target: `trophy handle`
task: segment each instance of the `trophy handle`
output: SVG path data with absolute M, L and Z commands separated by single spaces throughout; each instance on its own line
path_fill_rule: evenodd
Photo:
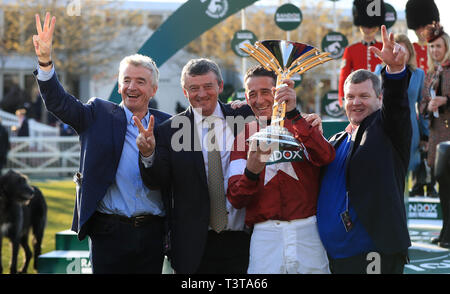
M 267 70 L 271 71 L 275 71 L 277 75 L 281 75 L 282 73 L 278 62 L 268 50 L 258 42 L 256 42 L 254 47 L 250 44 L 246 44 L 248 43 L 243 44 L 243 45 L 248 48 L 241 48 L 241 50 L 245 52 L 255 59 Z M 263 53 L 258 50 L 261 50 L 265 53 Z
M 276 125 L 282 127 L 284 127 L 284 120 L 286 112 L 286 102 L 282 102 L 282 103 L 275 102 L 273 106 L 273 108 L 271 120 L 271 125 Z M 281 82 L 285 79 L 286 79 L 287 74 L 285 73 L 281 73 L 283 74 L 277 75 L 276 87 L 277 89 L 285 86 L 287 86 Z
M 262 42 L 257 41 L 254 46 L 245 42 L 244 47 L 246 47 L 241 49 L 252 57 L 262 65 L 265 69 L 274 71 L 277 76 L 276 89 L 285 86 L 282 82 L 285 79 L 289 79 L 296 73 L 302 74 L 312 68 L 333 59 L 327 56 L 331 54 L 327 52 L 322 53 L 316 48 L 312 47 L 309 51 L 302 54 L 290 64 L 288 68 L 284 68 L 281 66 L 279 61 L 269 49 L 265 47 Z M 274 102 L 271 120 L 271 125 L 275 126 L 284 127 L 284 120 L 286 112 L 286 103 L 284 102 L 280 103 Z

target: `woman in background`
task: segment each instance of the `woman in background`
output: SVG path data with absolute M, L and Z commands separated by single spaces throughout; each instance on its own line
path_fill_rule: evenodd
M 423 99 L 420 105 L 420 111 L 430 118 L 430 127 L 428 157 L 428 165 L 434 170 L 436 151 L 436 146 L 441 142 L 446 141 L 450 141 L 450 130 L 449 126 L 450 122 L 450 38 L 448 34 L 444 32 L 442 27 L 437 23 L 426 27 L 425 34 L 428 44 L 428 71 L 425 80 L 423 91 Z M 443 216 L 443 226 L 439 237 L 432 240 L 433 243 L 439 243 L 440 247 L 450 248 L 450 228 L 448 228 L 450 203 L 450 183 L 445 183 L 439 180 L 439 194 Z
M 414 186 L 409 195 L 424 195 L 423 184 L 416 176 L 421 160 L 421 155 L 419 145 L 422 141 L 427 140 L 428 132 L 426 123 L 423 118 L 423 116 L 418 114 L 418 106 L 422 99 L 422 90 L 424 82 L 425 74 L 423 70 L 417 67 L 416 56 L 413 45 L 405 34 L 395 35 L 395 41 L 405 49 L 406 53 L 406 65 L 412 73 L 408 89 L 408 96 L 410 111 L 410 115 L 412 130 L 412 137 L 410 151 L 410 158 L 408 170 L 413 172 L 413 180 Z M 375 73 L 379 75 L 383 66 L 381 64 L 376 67 Z

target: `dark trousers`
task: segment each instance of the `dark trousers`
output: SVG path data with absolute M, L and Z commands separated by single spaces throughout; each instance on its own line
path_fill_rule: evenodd
M 95 213 L 89 222 L 89 235 L 91 242 L 90 251 L 92 268 L 94 274 L 125 274 L 146 273 L 161 274 L 164 259 L 163 248 L 164 224 L 164 218 L 156 217 L 150 221 L 143 223 L 131 223 L 122 221 L 113 217 L 101 217 L 101 214 Z
M 441 205 L 443 225 L 440 234 L 439 238 L 440 242 L 445 243 L 450 243 L 450 187 L 450 183 L 444 180 L 440 180 L 442 181 L 439 181 L 439 196 Z
M 412 182 L 413 186 L 409 194 L 411 196 L 425 196 L 424 187 L 425 185 L 427 188 L 427 196 L 435 196 L 436 192 L 434 187 L 436 182 L 432 167 L 428 176 L 426 166 L 427 156 L 427 152 L 421 151 L 421 162 L 416 169 L 412 171 Z M 429 176 L 429 181 L 428 183 L 427 180 Z
M 242 231 L 225 231 L 218 233 L 211 230 L 208 233 L 207 243 L 205 247 L 205 251 L 201 263 L 197 272 L 199 274 L 245 274 L 247 271 L 249 260 L 250 234 Z
M 394 254 L 387 254 L 379 253 L 380 261 L 379 266 L 377 271 L 375 263 L 376 262 L 373 257 L 368 260 L 368 253 L 365 253 L 347 258 L 343 258 L 335 259 L 329 258 L 330 270 L 332 274 L 366 274 L 370 273 L 391 274 L 402 274 L 403 272 L 405 263 L 407 263 L 407 254 L 402 253 Z

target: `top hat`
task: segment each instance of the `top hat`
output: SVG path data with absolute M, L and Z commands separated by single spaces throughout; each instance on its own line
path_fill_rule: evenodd
M 433 23 L 433 21 L 440 22 L 439 11 L 434 1 L 435 0 L 409 0 L 406 5 L 405 9 L 407 26 L 410 29 L 415 30 L 419 28 Z
M 353 22 L 355 26 L 374 27 L 379 27 L 385 23 L 385 5 L 383 0 L 354 0 L 353 5 L 352 11 L 353 17 Z M 377 7 L 378 4 L 381 7 Z M 374 15 L 370 15 L 371 12 Z

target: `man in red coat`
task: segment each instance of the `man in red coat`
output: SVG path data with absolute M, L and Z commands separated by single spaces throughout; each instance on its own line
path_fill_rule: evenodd
M 364 0 L 354 0 L 352 12 L 353 12 L 353 21 L 355 26 L 359 27 L 363 38 L 363 40 L 357 43 L 352 44 L 345 49 L 342 61 L 339 82 L 339 103 L 342 107 L 342 99 L 344 95 L 343 85 L 348 75 L 352 72 L 359 69 L 365 69 L 373 72 L 376 66 L 381 63 L 381 60 L 376 57 L 369 49 L 370 45 L 382 50 L 382 43 L 377 41 L 375 37 L 381 25 L 384 24 L 385 14 L 385 6 L 383 0 L 376 3 Z M 380 3 L 380 7 L 376 7 L 378 3 Z M 373 13 L 373 15 L 368 15 L 368 13 Z
M 319 237 L 316 222 L 316 209 L 319 183 L 320 167 L 328 164 L 334 159 L 335 153 L 333 148 L 322 135 L 319 129 L 310 124 L 307 118 L 296 109 L 296 97 L 293 80 L 284 80 L 285 86 L 273 91 L 276 81 L 275 73 L 265 70 L 261 65 L 249 69 L 244 79 L 246 99 L 258 120 L 245 124 L 245 129 L 235 139 L 235 148 L 231 151 L 227 197 L 235 208 L 246 208 L 245 224 L 254 229 L 251 238 L 248 273 L 255 274 L 312 273 L 329 273 L 327 256 Z M 249 144 L 245 144 L 248 138 L 265 125 L 271 117 L 274 101 L 286 103 L 286 114 L 284 125 L 302 145 L 299 150 L 274 150 L 256 146 L 255 141 Z M 260 146 L 266 146 L 263 142 Z
M 418 42 L 414 42 L 413 44 L 416 55 L 417 66 L 425 71 L 425 75 L 428 69 L 427 62 L 427 43 L 425 38 L 422 33 L 427 25 L 433 23 L 433 21 L 440 22 L 439 11 L 436 5 L 433 0 L 409 0 L 406 5 L 405 11 L 406 15 L 407 27 L 412 30 L 414 30 L 418 38 Z

